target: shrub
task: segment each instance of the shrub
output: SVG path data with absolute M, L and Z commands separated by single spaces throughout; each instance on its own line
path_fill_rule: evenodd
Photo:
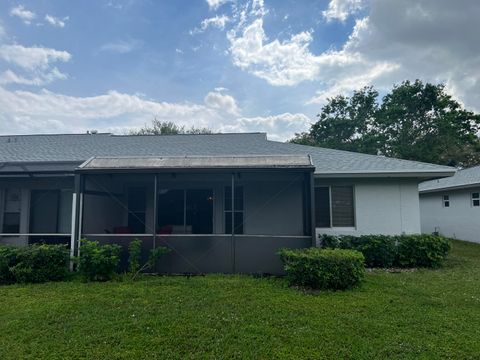
M 322 247 L 329 248 L 351 249 L 359 251 L 365 256 L 365 262 L 368 267 L 389 267 L 393 266 L 406 267 L 424 266 L 425 267 L 434 267 L 439 266 L 448 254 L 450 247 L 449 239 L 438 236 L 421 234 L 423 235 L 403 235 L 399 236 L 377 235 L 365 235 L 356 237 L 352 236 L 339 236 L 325 235 L 321 236 Z
M 398 248 L 397 261 L 400 266 L 405 267 L 439 267 L 450 251 L 451 245 L 449 239 L 440 236 L 430 235 L 410 235 L 398 237 Z
M 305 249 L 280 249 L 279 254 L 283 262 L 287 277 L 291 285 L 304 286 L 316 289 L 328 289 L 341 290 L 351 288 L 359 284 L 363 278 L 365 273 L 364 264 L 364 256 L 359 252 L 352 250 L 311 248 Z
M 13 274 L 10 269 L 11 267 L 15 265 L 16 261 L 16 257 L 18 248 L 11 246 L 6 246 L 2 245 L 0 248 L 0 284 L 10 284 L 15 282 L 15 278 Z
M 68 275 L 69 252 L 66 246 L 62 245 L 44 245 L 35 244 L 24 247 L 2 246 L 0 249 L 0 283 L 7 283 L 19 282 L 24 283 L 36 283 L 50 281 L 57 281 L 64 280 Z
M 98 241 L 91 241 L 84 239 L 81 241 L 80 256 L 78 260 L 79 272 L 86 280 L 93 281 L 109 281 L 118 271 L 118 267 L 120 259 L 121 247 L 115 244 L 100 245 Z

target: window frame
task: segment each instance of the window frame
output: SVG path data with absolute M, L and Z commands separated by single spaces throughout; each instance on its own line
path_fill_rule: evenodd
M 445 208 L 450 208 L 450 195 L 448 194 L 443 194 L 442 197 L 442 207 Z
M 321 229 L 357 229 L 357 214 L 356 209 L 357 211 L 356 202 L 356 186 L 353 184 L 342 184 L 340 185 L 316 185 L 315 188 L 328 188 L 329 192 L 329 210 L 330 226 L 317 227 L 317 224 L 315 224 L 315 227 Z M 333 226 L 333 210 L 332 191 L 332 187 L 352 187 L 352 196 L 353 218 L 353 226 Z M 316 211 L 316 205 L 315 208 Z
M 471 192 L 470 195 L 471 203 L 470 201 L 471 207 L 480 207 L 480 192 L 476 191 L 478 192 Z M 474 198 L 474 194 L 477 194 L 477 197 Z M 476 201 L 478 202 L 476 206 L 475 204 L 475 200 Z

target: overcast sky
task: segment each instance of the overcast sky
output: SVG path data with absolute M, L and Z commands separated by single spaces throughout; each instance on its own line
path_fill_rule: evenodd
M 217 131 L 265 131 L 271 139 L 286 140 L 296 132 L 306 130 L 328 97 L 370 85 L 383 91 L 406 79 L 445 83 L 449 92 L 469 109 L 480 111 L 480 46 L 478 24 L 480 17 L 480 0 L 323 0 L 318 1 L 278 0 L 178 0 L 164 1 L 148 0 L 20 1 L 3 0 L 0 4 L 0 134 L 84 132 L 89 129 L 121 133 L 150 122 L 154 117 L 188 126 L 207 127 Z

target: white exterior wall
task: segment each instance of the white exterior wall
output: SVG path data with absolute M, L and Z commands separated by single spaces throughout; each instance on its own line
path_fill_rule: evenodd
M 316 181 L 316 186 L 327 185 L 352 185 L 354 189 L 355 227 L 347 228 L 316 228 L 317 237 L 321 234 L 346 235 L 357 235 L 380 234 L 395 235 L 404 233 L 409 234 L 420 233 L 420 212 L 419 205 L 418 184 L 418 180 L 403 180 L 381 179 L 369 180 L 365 179 L 351 180 L 338 180 L 326 180 Z
M 422 194 L 420 197 L 421 227 L 422 233 L 432 233 L 437 231 L 442 235 L 453 238 L 480 243 L 480 207 L 473 207 L 471 203 L 471 192 L 480 192 L 480 188 L 476 188 Z M 449 195 L 450 207 L 444 207 L 442 201 L 443 195 Z

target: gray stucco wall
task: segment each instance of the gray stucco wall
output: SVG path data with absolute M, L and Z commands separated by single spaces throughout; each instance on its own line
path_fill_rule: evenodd
M 420 194 L 421 229 L 422 233 L 431 233 L 437 231 L 441 234 L 448 237 L 480 243 L 480 207 L 473 207 L 471 204 L 471 192 L 480 192 L 480 188 L 473 188 L 459 190 Z M 442 201 L 443 195 L 449 195 L 450 203 L 450 207 L 444 207 Z
M 354 185 L 355 218 L 355 226 L 350 228 L 316 228 L 317 235 L 322 234 L 367 235 L 365 234 L 382 234 L 393 235 L 405 233 L 408 234 L 420 233 L 420 211 L 419 206 L 418 183 L 416 179 L 407 180 L 397 179 L 352 179 L 348 180 L 342 179 L 316 180 L 316 186 L 325 185 Z

